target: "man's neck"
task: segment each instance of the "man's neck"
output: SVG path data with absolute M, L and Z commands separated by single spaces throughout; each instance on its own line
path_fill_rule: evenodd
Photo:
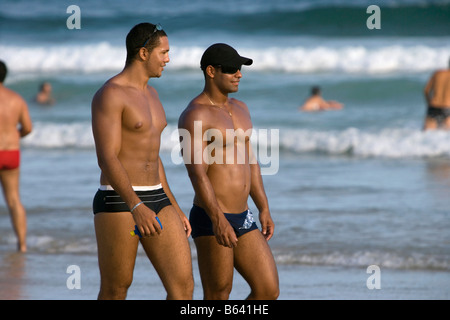
M 150 78 L 144 71 L 142 68 L 135 63 L 131 63 L 131 64 L 125 66 L 125 67 L 121 73 L 122 74 L 124 78 L 126 78 L 130 85 L 137 87 L 135 88 L 146 89 L 147 85 Z
M 217 88 L 218 87 L 214 87 L 208 86 L 206 85 L 203 91 L 207 94 L 208 98 L 211 99 L 214 104 L 223 105 L 227 103 L 228 99 L 228 93 L 224 93 Z

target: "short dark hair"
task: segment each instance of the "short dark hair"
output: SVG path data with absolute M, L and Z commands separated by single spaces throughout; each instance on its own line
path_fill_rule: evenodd
M 160 44 L 160 38 L 167 35 L 164 30 L 156 30 L 156 25 L 149 23 L 141 23 L 134 26 L 129 32 L 126 38 L 126 45 L 127 53 L 126 64 L 130 63 L 135 59 L 138 52 L 144 45 L 150 52 Z
M 7 73 L 7 69 L 6 64 L 2 61 L 0 59 L 0 83 L 3 83 L 6 77 Z
M 313 86 L 311 89 L 311 93 L 312 95 L 316 95 L 320 94 L 320 92 L 321 90 L 319 86 Z

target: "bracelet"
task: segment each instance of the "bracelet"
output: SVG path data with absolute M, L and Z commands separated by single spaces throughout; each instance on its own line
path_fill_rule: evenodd
M 138 203 L 129 211 L 132 213 L 133 213 L 133 212 L 139 205 L 143 204 L 143 201 L 142 201 Z

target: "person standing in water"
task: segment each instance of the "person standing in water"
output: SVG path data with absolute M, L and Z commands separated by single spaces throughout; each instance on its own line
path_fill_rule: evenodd
M 450 58 L 449 61 L 449 69 L 439 70 L 433 73 L 433 74 L 427 83 L 424 90 L 425 99 L 427 103 L 427 111 L 424 124 L 424 130 L 442 129 L 449 130 L 450 128 Z
M 32 122 L 29 113 L 28 107 L 24 99 L 17 93 L 7 88 L 3 84 L 7 74 L 7 68 L 4 62 L 0 61 L 0 181 L 3 189 L 3 193 L 10 213 L 14 231 L 18 239 L 18 250 L 25 253 L 27 250 L 26 238 L 27 230 L 26 211 L 21 201 L 19 190 L 20 160 L 20 138 L 24 137 L 32 131 Z

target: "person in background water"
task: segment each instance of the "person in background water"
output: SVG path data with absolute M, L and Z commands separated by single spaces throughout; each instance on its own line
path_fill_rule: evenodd
M 311 90 L 311 95 L 299 109 L 299 110 L 308 112 L 312 112 L 330 110 L 339 110 L 343 108 L 343 104 L 336 101 L 328 101 L 324 100 L 321 96 L 321 90 L 319 86 L 314 86 Z
M 434 73 L 429 80 L 424 90 L 425 98 L 428 106 L 424 124 L 424 130 L 442 129 L 449 130 L 450 128 L 450 58 L 449 61 L 449 69 L 439 70 Z
M 32 122 L 29 113 L 28 107 L 24 99 L 17 93 L 5 87 L 3 83 L 7 73 L 7 69 L 5 63 L 0 60 L 0 180 L 3 190 L 4 195 L 11 217 L 13 228 L 18 240 L 18 250 L 25 253 L 27 249 L 26 238 L 27 229 L 26 216 L 26 211 L 20 199 L 19 186 L 20 148 L 20 138 L 29 134 L 32 130 Z
M 36 102 L 42 105 L 52 105 L 56 102 L 52 95 L 52 87 L 50 83 L 48 82 L 43 82 L 40 86 L 40 90 L 36 96 L 35 99 Z

